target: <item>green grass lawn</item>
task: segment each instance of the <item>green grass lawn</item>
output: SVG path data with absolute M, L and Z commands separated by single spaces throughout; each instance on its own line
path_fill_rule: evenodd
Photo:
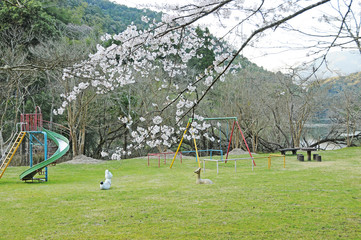
M 271 170 L 267 169 L 267 159 L 256 159 L 257 165 L 252 172 L 250 160 L 237 161 L 237 173 L 232 162 L 220 163 L 218 175 L 215 163 L 206 162 L 206 170 L 201 176 L 212 180 L 214 185 L 195 185 L 196 176 L 193 172 L 197 167 L 195 160 L 184 160 L 182 165 L 176 161 L 171 170 L 169 166 L 170 160 L 159 168 L 157 159 L 151 160 L 151 166 L 147 167 L 147 159 L 136 159 L 117 161 L 110 161 L 97 165 L 80 165 L 60 164 L 54 167 L 49 167 L 49 183 L 24 183 L 17 178 L 26 167 L 10 167 L 0 181 L 0 239 L 361 239 L 361 148 L 350 148 L 341 150 L 321 152 L 323 162 L 298 162 L 295 156 L 286 155 L 286 169 L 281 158 L 273 158 Z M 99 182 L 103 180 L 105 168 L 113 173 L 112 186 L 108 191 L 99 191 Z

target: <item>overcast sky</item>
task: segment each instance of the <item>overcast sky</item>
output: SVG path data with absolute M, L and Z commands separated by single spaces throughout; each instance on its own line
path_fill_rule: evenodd
M 301 46 L 308 40 L 303 36 L 301 36 L 294 33 L 291 34 L 278 28 L 277 31 L 267 31 L 267 38 L 262 38 L 260 42 L 258 43 L 257 48 L 247 47 L 242 54 L 258 65 L 263 67 L 268 70 L 273 71 L 282 71 L 289 66 L 300 64 L 308 58 L 306 58 L 307 52 Z M 292 25 L 297 27 L 298 26 L 313 28 L 315 24 L 320 25 L 317 21 L 316 16 L 321 14 L 326 11 L 329 11 L 326 6 L 322 6 L 317 10 L 312 10 L 301 15 L 292 20 Z M 147 8 L 154 10 L 159 10 L 156 8 L 152 8 L 151 5 L 155 2 L 158 4 L 169 3 L 169 0 L 113 0 L 111 1 L 131 7 L 143 6 L 147 5 Z M 201 21 L 196 22 L 196 24 L 205 25 L 210 29 L 211 33 L 219 37 L 223 36 L 226 31 L 218 22 L 213 16 L 209 16 L 208 19 L 204 19 Z M 228 38 L 229 42 L 238 48 L 240 45 L 239 38 Z M 280 45 L 291 46 L 293 50 L 276 48 L 275 47 Z M 182 4 L 185 3 L 190 0 L 182 0 Z M 232 17 L 228 20 L 232 22 Z M 361 62 L 361 55 L 360 57 L 360 64 Z

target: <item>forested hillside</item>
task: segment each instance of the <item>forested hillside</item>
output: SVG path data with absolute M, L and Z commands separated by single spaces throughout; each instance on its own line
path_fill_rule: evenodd
M 15 131 L 20 113 L 32 113 L 36 106 L 40 106 L 45 119 L 67 125 L 68 125 L 67 116 L 54 116 L 52 112 L 60 101 L 61 90 L 70 86 L 61 81 L 62 69 L 75 63 L 87 58 L 88 54 L 96 52 L 96 44 L 100 43 L 100 37 L 106 33 L 117 33 L 125 30 L 129 24 L 133 23 L 142 28 L 149 25 L 141 20 L 144 15 L 159 21 L 161 14 L 146 10 L 132 9 L 106 1 L 60 0 L 54 1 L 33 0 L 35 1 L 0 1 L 0 47 L 1 51 L 0 66 L 1 90 L 0 147 L 1 153 Z
M 360 111 L 361 109 L 360 104 L 361 98 L 360 94 L 361 90 L 361 72 L 355 73 L 346 76 L 336 77 L 325 79 L 320 82 L 320 89 L 322 101 L 323 114 L 320 118 L 327 119 L 333 125 L 333 129 L 330 130 L 332 138 L 337 140 L 335 142 L 341 142 L 346 141 L 346 144 L 351 145 L 359 144 L 356 140 L 360 138 L 360 130 L 359 126 L 361 119 Z
M 129 8 L 123 5 L 116 4 L 109 1 L 103 0 L 85 0 L 86 3 L 88 3 L 88 7 L 85 9 L 85 13 L 84 18 L 89 25 L 95 26 L 100 23 L 104 32 L 111 34 L 118 33 L 123 31 L 133 22 L 136 26 L 141 27 L 146 25 L 141 19 L 142 16 L 146 16 L 157 21 L 161 21 L 161 14 L 153 11 L 147 10 L 141 10 L 134 8 Z M 98 24 L 96 19 L 100 19 Z
M 265 70 L 235 52 L 225 41 L 217 39 L 206 28 L 179 29 L 180 34 L 166 38 L 171 44 L 165 41 L 162 34 L 156 35 L 161 40 L 148 43 L 148 37 L 142 38 L 140 42 L 131 42 L 145 32 L 152 34 L 166 25 L 161 25 L 162 14 L 147 10 L 141 10 L 115 4 L 106 0 L 58 0 L 54 1 L 40 0 L 8 0 L 0 2 L 0 99 L 0 147 L 1 153 L 15 132 L 20 113 L 32 113 L 37 105 L 41 107 L 44 119 L 69 127 L 73 155 L 86 154 L 94 157 L 119 158 L 143 155 L 151 151 L 174 150 L 189 117 L 233 116 L 238 118 L 251 151 L 273 151 L 286 146 L 297 146 L 304 144 L 305 124 L 322 116 L 335 116 L 346 109 L 327 99 L 334 92 L 339 81 L 329 80 L 328 84 L 334 83 L 332 88 L 318 85 L 295 84 L 300 80 L 295 70 L 293 74 L 272 73 Z M 207 125 L 198 125 L 199 148 L 209 148 L 217 146 L 226 147 L 226 140 L 231 126 L 227 123 L 212 122 Z M 353 100 L 343 87 L 338 96 L 344 96 L 350 107 L 336 123 L 345 131 L 354 133 L 359 120 L 355 102 L 359 100 L 357 94 Z M 221 72 L 220 66 L 232 64 L 215 85 L 216 73 Z M 245 147 L 237 133 L 232 148 Z M 193 149 L 191 136 L 187 135 L 183 149 Z M 360 75 L 354 75 L 353 85 L 359 85 Z M 327 114 L 315 106 L 322 106 L 328 109 Z M 231 62 L 227 57 L 238 56 Z M 353 145 L 352 140 L 348 139 L 348 144 Z M 331 108 L 336 114 L 331 114 Z

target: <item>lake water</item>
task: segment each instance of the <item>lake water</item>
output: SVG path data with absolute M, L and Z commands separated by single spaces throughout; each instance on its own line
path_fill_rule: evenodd
M 320 123 L 316 123 L 318 124 L 306 124 L 304 130 L 304 135 L 305 133 L 307 143 L 310 144 L 314 143 L 318 141 L 318 139 L 321 139 L 327 136 L 333 126 L 335 125 L 326 123 L 327 124 Z M 346 147 L 346 144 L 338 144 L 331 142 L 325 142 L 327 143 L 323 143 L 318 146 L 321 149 L 327 150 L 331 150 L 340 149 Z M 300 144 L 302 145 L 306 145 L 305 141 L 304 141 Z M 346 134 L 341 134 L 341 136 L 346 136 Z

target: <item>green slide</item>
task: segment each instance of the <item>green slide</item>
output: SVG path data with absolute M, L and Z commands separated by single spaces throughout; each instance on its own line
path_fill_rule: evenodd
M 44 132 L 46 132 L 48 138 L 49 138 L 55 142 L 55 143 L 58 147 L 57 151 L 49 158 L 46 160 L 37 164 L 23 172 L 20 176 L 21 181 L 22 180 L 32 180 L 36 173 L 57 160 L 65 154 L 69 149 L 69 140 L 65 137 L 57 133 L 53 132 L 49 130 L 43 129 Z

